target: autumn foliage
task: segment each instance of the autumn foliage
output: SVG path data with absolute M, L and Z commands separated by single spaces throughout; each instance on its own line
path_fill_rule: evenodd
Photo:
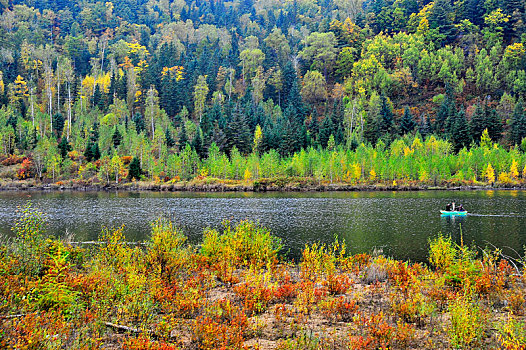
M 5 240 L 0 249 L 0 347 L 18 349 L 68 348 L 77 349 L 121 348 L 126 349 L 242 349 L 272 348 L 281 349 L 385 349 L 488 348 L 523 349 L 526 345 L 525 320 L 525 281 L 519 260 L 510 261 L 503 258 L 499 250 L 487 249 L 479 253 L 474 248 L 454 242 L 449 236 L 438 236 L 430 240 L 429 264 L 397 261 L 381 256 L 347 254 L 345 243 L 337 241 L 330 245 L 311 244 L 306 246 L 298 264 L 283 258 L 281 242 L 266 229 L 252 222 L 224 223 L 222 229 L 206 230 L 201 246 L 190 245 L 181 230 L 164 218 L 153 221 L 151 238 L 139 244 L 125 240 L 125 228 L 103 229 L 98 244 L 79 246 L 45 235 L 45 215 L 27 206 L 21 209 L 12 240 Z

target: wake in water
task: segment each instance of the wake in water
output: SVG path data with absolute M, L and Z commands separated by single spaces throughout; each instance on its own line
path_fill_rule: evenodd
M 487 217 L 509 217 L 518 218 L 522 218 L 526 217 L 525 215 L 521 215 L 513 213 L 507 214 L 482 214 L 472 213 L 468 213 L 468 216 Z

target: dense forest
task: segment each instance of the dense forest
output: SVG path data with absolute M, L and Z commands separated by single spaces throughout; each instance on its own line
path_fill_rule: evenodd
M 0 177 L 55 181 L 75 178 L 119 182 L 124 178 L 175 181 L 209 177 L 245 180 L 281 176 L 313 177 L 330 182 L 390 181 L 512 183 L 526 177 L 526 117 L 523 98 L 526 94 L 526 9 L 523 0 L 436 0 L 304 0 L 284 1 L 162 0 L 68 1 L 0 0 Z

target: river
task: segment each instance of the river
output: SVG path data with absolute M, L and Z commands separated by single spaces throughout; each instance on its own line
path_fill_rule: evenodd
M 351 253 L 370 252 L 376 248 L 395 258 L 426 262 L 428 250 L 428 239 L 440 233 L 451 235 L 459 244 L 461 231 L 464 243 L 482 247 L 491 244 L 514 256 L 516 251 L 523 255 L 526 242 L 526 191 L 416 191 L 412 192 L 348 192 L 300 193 L 197 193 L 121 192 L 117 193 L 95 192 L 0 192 L 0 233 L 13 236 L 10 230 L 16 217 L 16 208 L 31 200 L 33 206 L 46 213 L 48 224 L 48 233 L 61 237 L 65 232 L 73 233 L 76 241 L 96 240 L 103 226 L 114 227 L 125 225 L 126 238 L 131 241 L 146 240 L 149 234 L 149 222 L 162 215 L 173 220 L 188 237 L 190 242 L 198 244 L 206 227 L 219 228 L 223 220 L 228 219 L 234 222 L 245 219 L 254 220 L 267 227 L 283 240 L 285 253 L 296 259 L 305 244 L 318 241 L 328 243 L 333 242 L 336 236 L 345 240 Z M 450 201 L 461 202 L 470 214 L 466 217 L 441 217 L 439 211 Z

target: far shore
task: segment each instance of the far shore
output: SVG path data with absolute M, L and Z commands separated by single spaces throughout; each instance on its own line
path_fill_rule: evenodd
M 103 183 L 91 180 L 68 180 L 48 183 L 35 180 L 18 181 L 14 180 L 0 180 L 0 191 L 64 191 L 95 192 L 124 191 L 135 192 L 139 191 L 164 192 L 312 192 L 361 191 L 430 191 L 443 190 L 456 191 L 501 190 L 526 190 L 526 184 L 519 183 L 507 184 L 496 184 L 490 185 L 482 183 L 470 184 L 456 184 L 448 183 L 435 185 L 421 184 L 411 182 L 373 183 L 349 183 L 321 181 L 310 178 L 286 178 L 264 179 L 246 181 L 240 180 L 226 180 L 210 178 L 173 182 L 136 181 L 127 181 L 120 183 Z

